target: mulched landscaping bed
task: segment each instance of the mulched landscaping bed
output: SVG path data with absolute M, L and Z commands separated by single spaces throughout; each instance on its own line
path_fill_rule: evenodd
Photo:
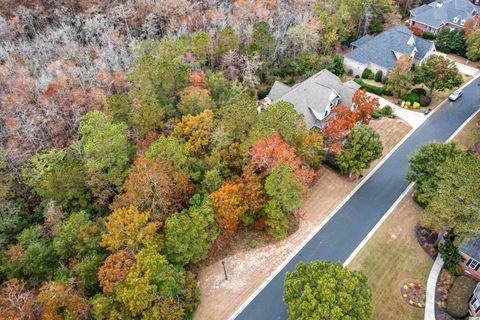
M 417 241 L 424 251 L 434 260 L 437 254 L 437 250 L 435 246 L 435 243 L 438 237 L 438 233 L 433 230 L 420 222 L 418 222 L 415 228 L 416 237 Z
M 401 295 L 405 302 L 414 307 L 421 308 L 425 308 L 425 296 L 426 292 L 425 288 L 422 284 L 414 282 L 406 282 L 401 289 Z
M 441 272 L 437 281 L 436 287 L 435 298 L 435 316 L 436 320 L 456 320 L 452 317 L 446 312 L 447 303 L 447 299 L 449 290 L 453 282 L 454 278 L 444 267 Z

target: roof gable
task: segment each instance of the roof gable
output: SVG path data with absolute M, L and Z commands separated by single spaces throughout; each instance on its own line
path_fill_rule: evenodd
M 480 262 L 480 234 L 475 237 L 475 238 L 462 242 L 459 247 L 459 251 L 463 253 Z

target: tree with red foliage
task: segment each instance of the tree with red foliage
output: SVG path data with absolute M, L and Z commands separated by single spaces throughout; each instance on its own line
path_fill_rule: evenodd
M 409 28 L 413 33 L 415 36 L 422 37 L 424 33 L 424 30 L 417 26 L 410 26 Z
M 121 250 L 112 254 L 106 259 L 104 263 L 100 268 L 98 272 L 98 277 L 99 281 L 104 293 L 110 293 L 113 291 L 114 287 L 117 282 L 123 281 L 127 278 L 129 270 L 134 263 L 134 255 L 127 251 Z
M 368 124 L 371 119 L 371 115 L 376 108 L 377 110 L 380 106 L 378 98 L 368 95 L 365 89 L 361 90 L 357 90 L 354 95 L 352 100 L 354 107 L 355 112 L 356 112 L 358 117 L 357 121 L 361 121 L 364 124 Z
M 303 185 L 308 186 L 313 180 L 314 176 L 314 172 L 306 167 L 296 153 L 296 150 L 285 142 L 277 132 L 274 135 L 260 140 L 250 149 L 251 165 L 268 175 L 271 171 L 278 163 L 283 162 L 287 163 L 292 167 L 294 174 Z
M 323 135 L 327 146 L 330 152 L 335 153 L 339 152 L 341 149 L 341 143 L 343 142 L 350 131 L 355 125 L 357 121 L 358 117 L 357 113 L 349 109 L 348 107 L 341 103 L 332 109 L 332 116 L 328 117 L 325 121 L 325 125 L 322 130 Z

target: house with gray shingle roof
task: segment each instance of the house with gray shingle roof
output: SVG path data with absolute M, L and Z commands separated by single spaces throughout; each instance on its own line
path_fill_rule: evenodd
M 323 128 L 323 122 L 331 113 L 332 108 L 341 102 L 351 108 L 353 96 L 356 90 L 360 89 L 359 85 L 352 81 L 342 83 L 339 77 L 329 71 L 324 69 L 301 83 L 291 87 L 277 81 L 274 84 L 269 94 L 265 99 L 264 108 L 268 108 L 268 105 L 279 101 L 286 101 L 293 104 L 297 112 L 303 115 L 308 129 L 316 127 Z
M 431 3 L 415 8 L 410 11 L 411 15 L 409 22 L 410 26 L 419 28 L 423 31 L 437 34 L 446 27 L 462 29 L 465 23 L 468 19 L 473 19 L 478 13 L 479 7 L 467 0 L 438 0 Z M 474 3 L 478 4 L 479 0 L 475 0 Z
M 415 36 L 411 30 L 404 26 L 398 25 L 375 36 L 367 35 L 352 43 L 353 50 L 344 56 L 344 66 L 345 70 L 351 70 L 356 75 L 361 75 L 366 68 L 370 69 L 375 73 L 381 70 L 385 76 L 389 71 L 394 68 L 398 59 L 405 55 L 409 55 L 414 61 L 414 63 L 421 64 L 435 51 L 435 47 L 434 42 Z

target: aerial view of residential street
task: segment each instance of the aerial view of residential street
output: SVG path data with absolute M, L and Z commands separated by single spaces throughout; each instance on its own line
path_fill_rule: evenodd
M 480 320 L 480 0 L 0 0 L 0 320 Z

